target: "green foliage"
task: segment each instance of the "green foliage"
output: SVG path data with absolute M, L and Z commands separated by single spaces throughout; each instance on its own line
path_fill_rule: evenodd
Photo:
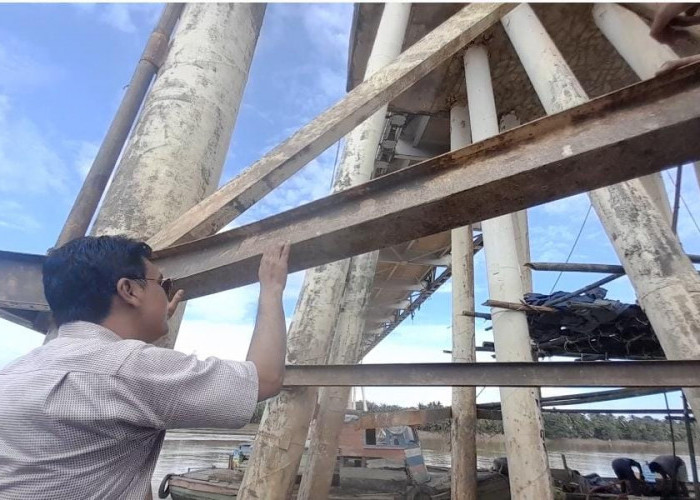
M 552 439 L 572 438 L 612 440 L 653 441 L 671 442 L 671 433 L 668 421 L 651 417 L 621 416 L 615 416 L 608 414 L 553 413 L 543 412 L 546 437 Z M 477 434 L 490 436 L 503 433 L 502 420 L 477 420 Z M 368 411 L 373 412 L 385 412 L 409 409 L 394 405 L 379 404 L 368 401 Z M 419 429 L 429 431 L 449 431 L 451 423 L 449 419 L 420 426 Z M 684 422 L 674 421 L 674 437 L 677 442 L 685 442 L 686 438 Z M 433 409 L 444 408 L 440 402 L 432 402 L 425 404 L 419 404 L 417 409 Z M 696 438 L 698 433 L 695 424 L 691 424 Z

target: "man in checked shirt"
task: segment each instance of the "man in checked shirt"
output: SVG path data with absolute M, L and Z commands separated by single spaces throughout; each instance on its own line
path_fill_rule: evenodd
M 117 236 L 80 238 L 50 252 L 42 269 L 45 294 L 59 329 L 57 338 L 23 356 L 0 371 L 0 499 L 138 499 L 151 498 L 150 481 L 167 428 L 238 428 L 250 421 L 257 402 L 276 395 L 282 386 L 286 348 L 286 329 L 282 300 L 287 277 L 288 243 L 265 251 L 259 268 L 260 294 L 256 324 L 245 363 L 211 358 L 205 360 L 151 344 L 168 332 L 167 321 L 184 295 L 180 290 L 170 299 L 170 283 L 150 260 L 151 249 L 144 243 Z

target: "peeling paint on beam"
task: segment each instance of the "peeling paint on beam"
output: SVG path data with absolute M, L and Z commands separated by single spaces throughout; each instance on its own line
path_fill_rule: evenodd
M 155 257 L 167 275 L 178 277 L 177 285 L 185 289 L 189 299 L 256 282 L 261 252 L 273 242 L 291 241 L 290 273 L 501 215 L 662 170 L 669 165 L 700 159 L 700 71 L 700 65 L 693 65 L 673 73 L 642 82 L 560 113 L 543 118 L 473 145 L 343 191 L 306 205 L 255 223 L 197 241 L 156 252 Z
M 454 386 L 530 387 L 700 387 L 700 361 L 687 361 L 582 362 L 552 362 L 544 363 L 522 362 L 470 363 L 375 364 L 351 365 L 287 365 L 284 382 L 286 387 L 311 386 L 354 386 L 377 387 L 410 386 Z

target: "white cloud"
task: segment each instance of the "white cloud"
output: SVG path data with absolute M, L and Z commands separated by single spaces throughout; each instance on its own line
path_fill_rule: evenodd
M 27 233 L 35 232 L 41 228 L 41 224 L 30 214 L 30 207 L 22 205 L 16 201 L 5 199 L 0 201 L 0 227 Z
M 50 193 L 66 193 L 66 173 L 65 164 L 61 158 L 50 145 L 47 131 L 41 129 L 32 121 L 25 117 L 16 115 L 13 111 L 8 97 L 0 94 L 0 192 L 17 192 L 41 194 Z
M 24 355 L 33 349 L 42 345 L 44 337 L 42 334 L 2 319 L 0 319 L 0 344 L 2 348 L 0 351 L 0 369 L 17 358 Z
M 573 213 L 577 213 L 582 212 L 584 215 L 590 202 L 587 193 L 583 193 L 571 197 L 565 198 L 542 205 L 541 208 L 543 212 L 549 215 L 558 215 L 569 216 Z
M 316 44 L 317 48 L 333 58 L 343 59 L 347 58 L 353 8 L 352 4 L 308 4 L 303 6 L 302 13 L 303 23 L 311 40 Z
M 0 93 L 10 93 L 19 92 L 36 87 L 53 83 L 64 76 L 64 71 L 43 58 L 37 49 L 15 38 L 0 35 Z
M 85 179 L 90 169 L 99 149 L 99 144 L 88 141 L 71 142 L 72 148 L 75 152 L 73 167 L 75 171 L 79 174 L 81 179 Z
M 245 360 L 255 323 L 249 322 L 237 323 L 233 324 L 229 323 L 201 320 L 184 320 L 181 326 L 175 348 L 180 351 L 190 354 L 195 354 L 202 359 L 211 356 L 215 356 L 223 359 L 238 360 Z
M 140 28 L 149 28 L 155 24 L 162 9 L 162 4 L 146 3 L 137 4 L 133 3 L 89 4 L 72 4 L 82 15 L 96 15 L 98 21 L 124 33 L 130 34 L 134 33 Z
M 237 323 L 245 321 L 252 321 L 254 318 L 259 286 L 255 284 L 239 288 L 218 293 L 189 301 L 186 310 L 186 318 L 214 323 Z

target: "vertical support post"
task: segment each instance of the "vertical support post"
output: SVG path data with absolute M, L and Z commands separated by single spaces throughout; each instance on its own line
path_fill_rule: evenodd
M 118 168 L 92 230 L 92 234 L 121 234 L 140 239 L 148 239 L 216 189 L 220 178 L 265 11 L 265 4 L 193 4 L 185 6 L 169 52 L 145 102 L 139 119 L 125 148 Z M 174 347 L 185 306 L 181 304 L 170 323 L 170 333 L 158 344 L 164 347 Z
M 589 192 L 592 204 L 635 290 L 639 302 L 649 319 L 668 359 L 700 359 L 700 334 L 697 330 L 697 324 L 700 319 L 700 279 L 672 230 L 669 221 L 642 182 L 637 179 Z M 552 114 L 585 102 L 587 95 L 531 8 L 526 4 L 521 4 L 504 17 L 502 23 L 547 113 Z M 692 408 L 700 408 L 700 389 L 684 389 Z
M 521 266 L 521 274 L 523 285 L 523 293 L 529 293 L 533 291 L 532 282 L 532 270 L 524 265 L 530 262 L 529 230 L 527 209 L 512 213 L 514 221 L 516 244 L 519 262 Z M 501 132 L 505 131 L 520 125 L 520 121 L 516 116 L 511 115 L 509 120 L 501 120 Z
M 475 362 L 475 318 L 462 315 L 463 310 L 474 310 L 474 250 L 472 225 L 451 230 L 452 288 L 452 362 Z M 476 387 L 452 387 L 451 455 L 451 498 L 470 500 L 477 500 L 476 403 Z M 450 146 L 453 150 L 465 147 L 471 144 L 471 133 L 468 110 L 462 106 L 453 106 L 450 112 Z
M 537 389 L 531 388 L 500 388 L 500 395 L 508 461 L 510 488 L 514 498 L 523 499 L 541 500 L 554 498 L 544 438 L 544 430 Z M 515 219 L 512 214 L 508 214 L 482 222 L 490 297 L 495 300 L 519 302 L 523 295 L 523 283 L 516 241 Z M 487 52 L 485 46 L 472 46 L 466 51 L 464 59 L 469 113 L 473 141 L 480 141 L 499 133 L 497 118 Z M 532 361 L 530 338 L 525 313 L 499 308 L 491 309 L 497 361 Z
M 683 407 L 683 412 L 686 432 L 689 455 L 691 464 L 694 493 L 696 499 L 700 499 L 700 485 L 698 481 L 698 476 L 697 465 L 694 446 L 694 442 L 692 430 L 690 423 L 689 410 L 686 396 L 683 393 L 682 397 Z
M 594 4 L 592 11 L 593 18 L 598 28 L 641 80 L 652 78 L 665 62 L 679 58 L 669 46 L 658 42 L 649 35 L 649 26 L 635 13 L 617 4 Z M 648 190 L 670 220 L 670 211 L 666 213 L 669 207 L 668 198 L 662 183 L 646 184 Z M 696 163 L 695 167 L 697 179 L 700 183 L 700 163 Z
M 344 422 L 345 408 L 352 387 L 322 387 L 319 392 L 319 409 L 312 430 L 306 470 L 302 478 L 297 498 L 302 499 L 327 498 L 331 485 L 338 448 L 339 436 Z M 328 360 L 328 364 L 356 364 L 359 360 L 367 310 L 378 259 L 378 252 L 372 252 L 351 258 L 348 277 Z M 362 390 L 364 405 L 364 391 Z
M 267 404 L 264 417 L 255 440 L 255 449 L 237 496 L 244 500 L 250 498 L 283 499 L 291 495 L 318 393 L 318 389 L 307 387 L 283 391 Z M 295 364 L 317 364 L 325 362 L 328 356 L 350 266 L 350 258 L 307 271 L 288 336 L 288 362 Z M 334 184 L 334 192 L 370 180 L 373 173 L 376 150 L 383 130 L 387 106 L 384 106 L 359 126 L 345 138 L 345 146 Z M 400 55 L 412 4 L 386 3 L 365 72 L 365 79 Z

